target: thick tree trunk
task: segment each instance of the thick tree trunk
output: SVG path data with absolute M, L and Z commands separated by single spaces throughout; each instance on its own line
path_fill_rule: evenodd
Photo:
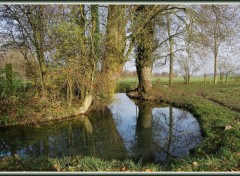
M 33 30 L 33 35 L 35 42 L 34 44 L 35 46 L 37 57 L 37 59 L 39 63 L 40 81 L 41 89 L 42 96 L 46 96 L 47 93 L 45 80 L 46 72 L 46 67 L 44 53 L 44 29 L 43 12 L 43 5 L 40 5 L 39 8 L 38 12 L 35 17 L 35 21 L 32 21 L 33 25 L 32 24 Z
M 123 5 L 118 6 L 114 5 L 109 5 L 108 10 L 107 32 L 106 37 L 106 48 L 104 60 L 102 66 L 102 70 L 104 79 L 108 78 L 106 79 L 108 80 L 102 80 L 105 81 L 106 88 L 110 97 L 114 94 L 115 90 L 115 88 L 116 80 L 122 70 L 123 67 L 126 61 L 124 57 L 125 45 L 126 39 L 125 34 L 126 36 L 125 29 L 125 6 Z
M 184 76 L 184 81 L 187 85 L 188 84 L 190 80 L 190 76 L 187 72 L 187 70 Z
M 142 68 L 140 64 L 138 64 L 137 67 L 137 73 L 139 82 L 138 87 L 138 91 L 142 91 L 146 93 L 150 90 L 151 90 L 152 86 L 151 77 L 152 67 L 150 66 L 143 66 Z
M 139 112 L 137 120 L 136 134 L 137 136 L 136 145 L 134 151 L 137 153 L 133 156 L 136 156 L 136 159 L 140 159 L 140 158 L 145 162 L 151 160 L 153 160 L 153 156 L 152 154 L 154 150 L 154 146 L 152 128 L 152 107 L 147 104 L 143 103 L 144 104 L 140 103 L 138 104 L 139 110 Z
M 87 133 L 88 134 L 92 134 L 93 132 L 93 128 L 91 123 L 87 116 L 83 118 L 83 124 L 85 129 Z
M 93 89 L 93 85 L 95 74 L 96 67 L 96 63 L 98 59 L 99 55 L 99 39 L 100 35 L 99 34 L 100 30 L 99 23 L 98 6 L 99 5 L 91 5 L 91 14 L 92 18 L 91 20 L 92 24 L 91 37 L 91 63 L 93 70 L 92 68 L 91 81 L 90 91 L 92 94 Z
M 151 106 L 147 104 L 141 103 L 142 104 L 138 104 L 139 110 L 139 112 L 137 122 L 138 128 L 142 128 L 146 129 L 151 128 L 152 124 L 152 106 Z
M 107 28 L 106 41 L 106 50 L 105 59 L 103 65 L 103 71 L 116 71 L 115 74 L 119 74 L 119 71 L 121 71 L 122 67 L 125 63 L 124 55 L 126 38 L 125 35 L 126 35 L 125 30 L 125 21 L 124 17 L 125 15 L 125 6 L 123 5 L 119 6 L 113 5 L 109 5 Z
M 136 45 L 137 43 L 136 52 L 136 66 L 139 82 L 139 84 L 137 89 L 138 91 L 142 91 L 146 93 L 152 88 L 151 76 L 152 72 L 153 59 L 152 55 L 153 51 L 153 47 L 154 43 L 153 44 L 154 38 L 154 23 L 153 21 L 149 21 L 144 27 L 136 36 Z M 146 7 L 140 7 L 138 11 L 141 19 L 141 15 L 145 14 L 147 11 Z
M 90 106 L 92 102 L 92 98 L 93 99 L 92 95 L 87 95 L 84 99 L 79 108 L 79 110 L 78 108 L 74 114 L 75 115 L 83 114 L 86 113 Z

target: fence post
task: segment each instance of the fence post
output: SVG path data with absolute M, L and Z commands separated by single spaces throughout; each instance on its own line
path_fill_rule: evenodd
M 12 64 L 5 64 L 6 78 L 7 93 L 9 95 L 11 95 L 13 90 L 13 82 L 12 80 L 13 76 L 12 69 Z

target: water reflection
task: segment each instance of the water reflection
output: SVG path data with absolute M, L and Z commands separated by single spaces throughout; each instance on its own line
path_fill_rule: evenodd
M 152 162 L 161 162 L 163 163 L 170 160 L 174 157 L 181 157 L 185 156 L 189 154 L 189 150 L 195 147 L 201 143 L 202 138 L 199 125 L 196 119 L 189 112 L 166 105 L 161 105 L 161 106 L 147 102 L 142 102 L 136 101 L 135 104 L 124 94 L 117 94 L 117 101 L 110 107 L 113 113 L 114 119 L 117 125 L 117 128 L 124 141 L 124 143 L 128 151 L 132 158 L 137 160 L 142 157 L 143 162 L 151 161 Z M 124 111 L 121 111 L 121 109 L 127 109 L 131 112 L 131 116 L 126 116 Z M 133 118 L 135 121 L 135 128 L 131 128 L 133 122 Z M 128 131 L 123 130 L 128 128 Z M 123 122 L 125 123 L 119 123 L 119 121 Z
M 127 153 L 121 137 L 115 127 L 111 112 L 107 109 L 106 111 L 89 113 L 90 118 L 86 117 L 78 117 L 72 120 L 59 122 L 48 126 L 38 128 L 20 127 L 15 127 L 11 129 L 7 129 L 1 130 L 0 135 L 1 144 L 0 145 L 0 156 L 7 156 L 16 154 L 22 157 L 32 157 L 44 155 L 49 157 L 82 155 L 83 156 L 95 156 L 104 159 L 117 159 L 121 160 L 127 158 Z
M 189 154 L 189 150 L 195 147 L 200 143 L 202 139 L 199 126 L 197 120 L 188 112 L 169 106 L 158 105 L 145 102 L 134 102 L 128 98 L 125 94 L 116 94 L 116 101 L 109 106 L 109 110 L 98 112 L 91 112 L 86 116 L 82 116 L 59 122 L 46 126 L 37 128 L 23 127 L 14 127 L 10 129 L 1 129 L 0 136 L 0 157 L 12 155 L 16 154 L 25 157 L 31 156 L 32 157 L 44 155 L 49 157 L 70 156 L 80 155 L 85 156 L 93 156 L 108 160 L 115 159 L 123 160 L 127 158 L 131 158 L 137 161 L 141 159 L 145 162 L 163 162 L 170 161 L 172 157 L 182 157 Z
M 165 108 L 154 108 L 153 111 L 154 118 L 153 129 L 154 141 L 160 149 L 156 156 L 156 160 L 161 161 L 167 160 L 171 157 L 181 157 L 185 156 L 189 154 L 189 150 L 195 147 L 202 141 L 202 137 L 200 131 L 199 125 L 196 119 L 189 113 L 185 111 L 171 107 Z

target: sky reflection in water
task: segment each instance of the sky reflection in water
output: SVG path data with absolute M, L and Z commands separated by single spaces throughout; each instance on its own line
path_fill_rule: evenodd
M 195 147 L 201 143 L 202 139 L 198 122 L 191 114 L 186 111 L 175 108 L 168 105 L 159 105 L 146 102 L 134 102 L 127 97 L 123 92 L 116 95 L 116 101 L 109 106 L 109 110 L 101 112 L 91 112 L 86 116 L 82 116 L 67 120 L 62 121 L 49 125 L 35 128 L 25 127 L 15 127 L 8 129 L 1 129 L 0 134 L 0 157 L 13 155 L 16 154 L 22 157 L 35 157 L 44 155 L 50 157 L 73 156 L 79 155 L 86 156 L 94 156 L 100 158 L 109 160 L 114 159 L 124 160 L 127 158 L 131 158 L 137 161 L 141 158 L 143 162 L 157 162 L 163 163 L 170 160 L 173 157 L 182 157 L 189 154 L 189 150 Z
M 156 162 L 166 161 L 170 157 L 181 157 L 185 156 L 189 154 L 189 150 L 192 149 L 201 143 L 202 139 L 199 124 L 194 116 L 188 112 L 184 110 L 179 109 L 166 105 L 164 105 L 168 107 L 156 107 L 158 106 L 146 102 L 142 103 L 135 103 L 128 98 L 125 94 L 121 93 L 116 94 L 116 100 L 110 107 L 113 114 L 114 121 L 116 122 L 117 129 L 119 133 L 123 139 L 125 147 L 130 155 L 135 155 L 137 150 L 140 153 L 136 154 L 144 158 L 144 154 L 140 155 L 141 149 L 136 150 L 136 146 L 141 147 L 147 147 L 147 149 L 141 151 L 149 154 L 148 158 Z M 150 138 L 147 145 L 142 145 L 140 144 L 147 140 L 141 138 Z M 138 129 L 135 127 L 140 126 Z

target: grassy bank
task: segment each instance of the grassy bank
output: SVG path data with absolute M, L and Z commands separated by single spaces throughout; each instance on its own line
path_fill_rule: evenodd
M 103 171 L 108 172 L 108 171 L 115 172 L 132 172 L 136 171 L 141 172 L 149 172 L 162 170 L 164 169 L 160 166 L 152 164 L 142 165 L 141 162 L 135 163 L 130 160 L 120 161 L 116 160 L 108 161 L 101 160 L 97 158 L 91 157 L 83 157 L 79 156 L 73 157 L 51 158 L 44 157 L 34 158 L 23 159 L 16 157 L 2 158 L 0 165 L 0 170 L 3 171 L 47 171 L 70 172 L 78 171 L 91 172 L 99 172 Z
M 240 96 L 239 92 L 240 88 L 240 83 L 218 84 L 219 85 L 208 84 L 204 84 L 196 82 L 189 84 L 182 84 L 178 83 L 170 86 L 159 83 L 155 83 L 152 92 L 146 95 L 137 95 L 132 93 L 133 98 L 137 96 L 147 100 L 168 103 L 176 106 L 188 110 L 196 116 L 200 124 L 204 139 L 203 143 L 193 151 L 194 157 L 183 159 L 177 162 L 173 170 L 190 171 L 240 171 L 240 144 L 239 140 L 240 136 L 240 115 L 239 110 L 240 100 Z M 195 164 L 195 168 L 191 166 Z
M 204 140 L 202 144 L 191 152 L 189 157 L 174 160 L 171 164 L 163 166 L 154 164 L 149 164 L 135 163 L 131 160 L 121 161 L 114 160 L 110 161 L 106 161 L 91 157 L 83 157 L 79 156 L 73 157 L 51 158 L 45 158 L 47 157 L 22 159 L 17 156 L 13 157 L 6 157 L 1 159 L 0 164 L 0 170 L 3 171 L 9 170 L 10 171 L 92 171 L 145 171 L 145 172 L 158 171 L 229 171 L 229 172 L 240 171 L 240 141 L 240 115 L 239 110 L 240 100 L 240 96 L 239 92 L 240 88 L 240 83 L 231 82 L 228 84 L 220 84 L 216 85 L 212 84 L 204 84 L 197 81 L 190 84 L 183 84 L 179 82 L 170 86 L 160 80 L 160 82 L 154 81 L 153 89 L 149 94 L 141 95 L 144 99 L 152 101 L 169 103 L 181 108 L 186 109 L 193 113 L 198 120 L 200 124 Z M 135 88 L 135 82 L 130 80 L 122 80 L 118 85 L 119 90 L 129 90 Z M 124 84 L 124 88 L 120 86 Z

